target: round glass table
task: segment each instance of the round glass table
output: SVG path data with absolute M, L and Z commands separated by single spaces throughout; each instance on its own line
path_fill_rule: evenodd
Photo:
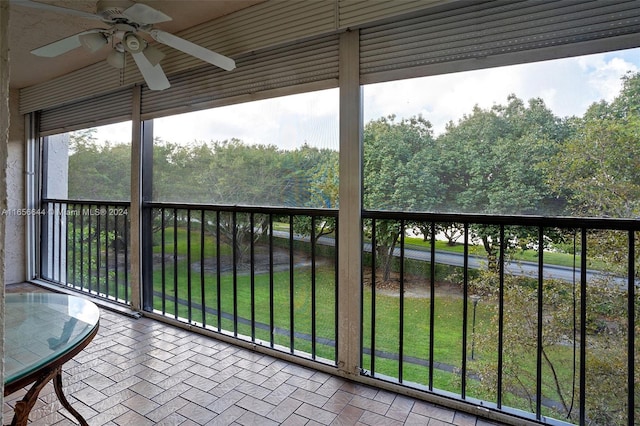
M 5 301 L 5 362 L 4 395 L 6 396 L 33 383 L 29 390 L 22 400 L 16 403 L 12 425 L 26 425 L 29 414 L 38 397 L 39 393 L 48 382 L 53 380 L 55 391 L 62 405 L 83 425 L 88 425 L 82 417 L 69 403 L 63 393 L 62 386 L 61 366 L 82 351 L 97 334 L 100 314 L 96 304 L 82 298 L 63 294 L 45 293 L 29 293 L 27 294 L 7 294 Z

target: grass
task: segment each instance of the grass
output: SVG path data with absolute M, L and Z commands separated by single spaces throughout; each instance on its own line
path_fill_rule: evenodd
M 575 264 L 578 268 L 582 257 L 578 254 L 574 255 L 570 253 L 548 251 L 544 251 L 544 263 L 547 265 L 554 265 L 572 268 Z M 539 254 L 537 250 L 529 249 L 513 249 L 508 252 L 509 259 L 513 261 L 520 261 L 537 263 L 539 258 Z M 405 237 L 406 248 L 421 250 L 431 250 L 431 242 L 415 237 Z M 460 243 L 456 243 L 450 245 L 445 241 L 436 241 L 435 247 L 437 251 L 442 251 L 462 254 L 464 251 L 464 244 Z M 469 254 L 486 258 L 487 253 L 482 245 L 469 245 Z M 589 267 L 598 270 L 607 270 L 608 266 L 605 262 L 589 259 Z

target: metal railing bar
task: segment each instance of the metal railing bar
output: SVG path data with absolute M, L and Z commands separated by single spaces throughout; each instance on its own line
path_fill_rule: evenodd
M 164 208 L 160 209 L 161 215 L 161 293 L 162 297 L 161 299 L 162 313 L 165 314 L 166 312 L 166 253 L 166 212 Z
M 294 353 L 295 341 L 294 331 L 295 329 L 295 306 L 294 295 L 295 297 L 294 284 L 295 279 L 294 275 L 294 216 L 289 214 L 289 312 L 290 320 L 289 324 L 290 332 L 290 344 L 289 348 L 291 353 Z
M 115 299 L 119 300 L 120 291 L 119 274 L 118 270 L 119 268 L 118 256 L 119 238 L 119 214 L 114 217 L 114 266 L 115 264 L 114 273 L 114 282 L 115 290 L 114 288 Z
M 177 272 L 178 268 L 178 225 L 178 211 L 175 207 L 173 210 L 173 276 L 173 285 L 174 295 L 176 299 L 179 297 L 178 290 L 178 276 Z M 178 309 L 178 304 L 174 302 L 174 316 L 176 320 L 179 316 Z
M 73 252 L 71 266 L 72 270 L 73 282 L 74 284 L 77 280 L 77 267 L 76 263 L 77 257 L 77 224 L 75 214 L 72 219 L 72 254 Z M 72 205 L 74 209 L 75 209 L 75 205 Z
M 237 234 L 238 230 L 237 217 L 237 212 L 233 210 L 232 215 L 232 258 L 233 266 L 232 264 L 233 274 L 233 331 L 234 337 L 237 337 L 238 331 L 238 308 L 237 297 L 238 293 L 237 284 L 237 265 L 238 261 L 237 256 Z
M 254 213 L 250 213 L 249 217 L 250 227 L 250 305 L 251 327 L 251 340 L 255 342 L 255 323 L 256 319 L 255 314 L 255 247 L 254 243 L 255 237 L 255 220 Z
M 96 293 L 100 294 L 101 282 L 102 247 L 101 243 L 102 225 L 101 214 L 97 214 L 96 221 L 96 230 L 97 228 L 96 237 L 96 258 L 97 256 L 96 265 Z M 96 211 L 100 210 L 96 204 Z
M 80 288 L 84 290 L 84 281 L 85 277 L 84 270 L 84 260 L 83 262 L 84 256 L 84 215 L 80 215 Z
M 124 300 L 129 303 L 129 248 L 130 244 L 129 235 L 129 220 L 125 219 L 124 234 L 124 245 L 123 243 L 124 251 Z M 127 209 L 129 210 L 129 205 L 127 205 Z M 127 213 L 130 211 L 128 210 Z
M 63 264 L 62 260 L 63 246 L 63 220 L 62 203 L 57 203 L 57 207 L 56 216 L 58 227 L 58 254 L 59 252 L 58 261 L 58 280 L 62 282 L 63 276 L 62 277 Z M 64 241 L 66 244 L 66 236 L 64 236 Z
M 375 366 L 376 342 L 376 299 L 377 277 L 377 252 L 373 248 L 371 251 L 371 333 L 370 339 L 371 343 L 370 367 L 372 374 L 375 375 L 376 370 Z M 372 247 L 377 247 L 377 222 L 374 218 L 372 221 Z
M 207 222 L 204 220 L 206 219 L 204 210 L 200 210 L 201 215 L 200 218 L 200 254 L 200 287 L 201 295 L 202 317 L 202 324 L 205 328 L 207 324 L 206 317 L 206 293 L 205 289 L 206 285 L 205 280 L 205 227 Z
M 464 238 L 463 261 L 463 297 L 462 330 L 462 349 L 461 372 L 461 398 L 466 399 L 467 358 L 467 340 L 468 318 L 468 299 L 469 269 L 469 222 L 464 222 Z
M 273 255 L 274 251 L 274 239 L 273 216 L 272 214 L 269 214 L 269 319 L 270 341 L 270 345 L 272 349 L 274 346 L 274 320 L 274 259 Z
M 404 278 L 405 248 L 405 224 L 404 220 L 400 220 L 400 248 L 399 271 L 399 350 L 399 360 L 398 364 L 399 372 L 399 383 L 403 383 L 403 371 L 404 367 L 403 363 L 404 351 L 404 313 L 405 299 L 404 295 L 405 285 Z
M 51 245 L 51 249 L 52 253 L 55 249 L 56 245 L 56 219 L 55 221 L 56 216 L 55 213 L 56 209 L 56 205 L 57 204 L 53 203 L 53 212 L 54 214 L 52 219 L 51 228 L 51 239 L 50 237 Z M 51 278 L 55 280 L 55 266 L 56 268 L 55 259 L 55 254 L 54 256 L 51 260 L 50 265 L 51 263 Z
M 434 354 L 434 346 L 435 332 L 434 328 L 435 322 L 435 294 L 436 264 L 435 259 L 436 251 L 435 247 L 436 235 L 436 231 L 435 222 L 431 222 L 430 227 L 430 286 L 429 317 L 429 360 L 430 358 L 428 373 L 428 389 L 433 392 L 434 386 L 434 364 L 433 360 Z
M 541 419 L 542 382 L 543 333 L 543 322 L 544 296 L 543 292 L 544 274 L 544 229 L 540 226 L 538 229 L 538 255 L 537 312 L 537 324 L 536 379 L 536 419 Z
M 110 206 L 129 207 L 131 203 L 128 201 L 116 201 L 110 200 L 100 201 L 92 200 L 70 199 L 46 198 L 42 199 L 42 203 L 61 203 L 77 205 L 88 206 L 100 206 L 98 205 L 106 206 Z
M 505 257 L 505 228 L 503 224 L 501 224 L 499 233 L 500 243 L 499 274 L 498 327 L 497 379 L 497 405 L 498 409 L 502 409 L 503 377 L 503 371 L 504 333 L 504 311 Z
M 191 266 L 192 260 L 192 253 L 191 220 L 191 210 L 186 210 L 187 216 L 187 290 L 188 310 L 187 317 L 190 324 L 192 321 L 192 270 Z
M 513 225 L 538 227 L 539 226 L 565 228 L 580 228 L 616 230 L 633 230 L 640 231 L 640 219 L 603 218 L 589 217 L 538 216 L 530 215 L 517 216 L 513 215 L 460 214 L 446 213 L 399 212 L 370 210 L 365 210 L 361 212 L 363 218 L 388 219 L 392 220 L 401 217 L 408 221 L 424 221 L 470 223 L 479 223 L 489 225 Z
M 91 259 L 92 259 L 92 243 L 90 235 L 90 231 L 92 228 L 92 215 L 88 215 L 88 228 L 89 232 L 87 238 L 88 259 Z M 88 265 L 88 290 L 90 294 L 93 291 L 92 268 L 92 262 L 89 260 Z M 89 209 L 91 209 L 92 205 L 89 205 Z
M 182 209 L 192 209 L 210 211 L 245 213 L 267 214 L 271 214 L 279 216 L 314 216 L 319 217 L 323 216 L 334 217 L 338 216 L 338 209 L 289 207 L 267 207 L 248 205 L 228 205 L 218 204 L 214 205 L 210 204 L 186 203 L 152 202 L 146 202 L 142 204 L 146 208 L 159 208 L 168 207 Z
M 316 360 L 316 326 L 317 328 L 316 319 L 316 238 L 315 225 L 316 227 L 315 217 L 311 217 L 311 330 L 312 338 L 311 347 L 312 345 L 311 353 L 312 359 Z
M 636 405 L 635 394 L 635 328 L 635 288 L 636 284 L 634 279 L 636 271 L 635 260 L 636 256 L 635 245 L 635 232 L 629 230 L 628 237 L 628 304 L 627 309 L 628 313 L 627 348 L 627 409 L 628 425 L 631 426 L 635 424 L 635 409 Z
M 216 300 L 217 308 L 217 312 L 221 312 L 221 247 L 220 240 L 221 242 L 220 219 L 220 211 L 216 211 L 216 266 L 216 285 L 217 295 Z M 222 328 L 222 319 L 219 314 L 217 317 L 217 328 L 220 332 Z
M 586 345 L 587 337 L 586 333 L 587 315 L 587 227 L 581 227 L 581 266 L 580 289 L 580 304 L 581 308 L 580 319 L 580 370 L 579 413 L 579 425 L 586 425 Z
M 109 238 L 109 216 L 108 213 L 105 217 L 105 230 L 106 228 L 105 235 L 105 293 L 108 297 L 109 295 Z

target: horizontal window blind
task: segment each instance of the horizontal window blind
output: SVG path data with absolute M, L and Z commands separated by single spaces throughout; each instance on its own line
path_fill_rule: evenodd
M 241 56 L 236 59 L 237 68 L 232 71 L 225 71 L 212 66 L 207 66 L 179 74 L 170 78 L 171 87 L 163 91 L 152 91 L 145 88 L 142 92 L 142 115 L 145 119 L 161 115 L 165 112 L 179 109 L 192 111 L 209 107 L 220 100 L 282 88 L 326 81 L 325 87 L 336 87 L 338 83 L 338 35 L 330 35 L 301 42 L 263 50 Z
M 40 115 L 40 122 L 39 129 L 42 136 L 60 133 L 122 121 L 131 120 L 132 116 L 132 88 L 70 104 L 54 108 L 43 110 Z
M 365 83 L 447 72 L 451 72 L 546 59 L 640 46 L 640 2 L 627 0 L 591 1 L 553 1 L 526 0 L 518 1 L 456 2 L 416 17 L 361 29 L 360 44 L 360 60 L 361 82 Z

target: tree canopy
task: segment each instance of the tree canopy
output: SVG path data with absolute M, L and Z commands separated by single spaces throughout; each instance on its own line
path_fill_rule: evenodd
M 537 97 L 526 102 L 512 94 L 504 103 L 488 108 L 475 107 L 456 122 L 450 122 L 442 134 L 434 136 L 430 122 L 421 116 L 400 119 L 390 116 L 371 121 L 364 126 L 363 201 L 366 209 L 435 212 L 468 212 L 492 214 L 525 214 L 636 217 L 640 214 L 640 169 L 636 159 L 640 157 L 640 74 L 626 74 L 620 94 L 610 103 L 603 100 L 593 104 L 582 117 L 559 118 Z M 272 145 L 249 145 L 238 139 L 182 144 L 156 139 L 153 150 L 153 198 L 158 201 L 338 208 L 338 152 L 305 145 L 294 150 L 284 150 Z M 129 198 L 130 146 L 96 142 L 93 130 L 72 132 L 69 161 L 69 197 L 96 200 L 125 200 Z

